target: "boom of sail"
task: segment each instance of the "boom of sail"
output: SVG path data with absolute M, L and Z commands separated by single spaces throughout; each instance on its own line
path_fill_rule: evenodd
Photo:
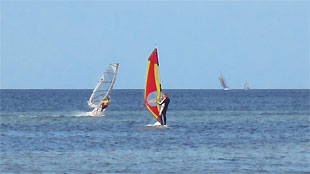
M 90 97 L 88 101 L 88 105 L 93 108 L 98 107 L 101 103 L 101 99 L 105 99 L 109 96 L 111 92 L 116 79 L 119 63 L 113 63 L 108 66 L 99 80 Z
M 161 123 L 159 115 L 159 106 L 157 102 L 160 98 L 161 89 L 161 85 L 160 85 L 158 72 L 159 66 L 157 50 L 157 48 L 155 48 L 151 54 L 148 59 L 146 77 L 145 87 L 144 94 L 144 102 L 146 107 L 159 123 Z
M 220 82 L 221 87 L 222 86 L 224 90 L 229 90 L 229 88 L 225 83 L 225 81 L 221 73 L 219 77 L 220 78 L 218 78 Z

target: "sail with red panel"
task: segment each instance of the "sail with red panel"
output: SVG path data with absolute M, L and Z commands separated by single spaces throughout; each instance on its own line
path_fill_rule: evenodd
M 151 54 L 148 59 L 146 77 L 145 87 L 144 94 L 144 102 L 146 107 L 159 123 L 161 123 L 161 121 L 159 115 L 159 106 L 157 102 L 160 99 L 161 87 L 159 80 L 159 72 L 158 74 L 159 66 L 157 48 L 155 48 Z

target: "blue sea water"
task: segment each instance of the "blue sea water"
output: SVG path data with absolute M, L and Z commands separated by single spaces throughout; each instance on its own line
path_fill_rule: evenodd
M 154 119 L 145 108 L 143 104 L 143 90 L 131 90 L 119 89 L 113 90 L 111 97 L 112 101 L 105 113 L 105 117 L 92 117 L 87 114 L 91 111 L 86 102 L 92 90 L 4 90 L 0 90 L 1 146 L 0 173 L 10 174 L 25 173 L 79 173 L 83 174 L 108 173 L 219 173 L 223 174 L 238 173 L 310 173 L 310 90 L 232 90 L 228 91 L 220 90 L 166 90 L 171 100 L 167 114 L 167 128 L 151 128 L 144 125 L 155 123 Z

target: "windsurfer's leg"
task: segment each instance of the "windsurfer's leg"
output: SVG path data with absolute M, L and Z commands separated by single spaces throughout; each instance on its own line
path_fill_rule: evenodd
M 163 122 L 163 114 L 162 114 L 159 116 L 160 120 L 160 124 L 163 125 L 164 125 Z
M 166 125 L 166 112 L 164 112 L 163 115 L 164 119 L 164 123 L 162 124 Z
M 94 117 L 97 113 L 97 108 L 94 108 L 92 112 L 92 114 Z
M 163 118 L 162 120 L 163 114 L 163 108 L 161 108 L 159 114 L 160 122 L 162 126 L 163 124 Z
M 106 107 L 102 107 L 100 111 L 102 112 Z

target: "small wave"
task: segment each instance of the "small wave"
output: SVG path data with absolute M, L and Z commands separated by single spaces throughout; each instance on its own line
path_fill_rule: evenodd
M 31 115 L 27 115 L 21 114 L 23 115 L 19 115 L 18 117 L 23 118 L 23 117 L 32 118 L 37 118 L 39 116 Z

